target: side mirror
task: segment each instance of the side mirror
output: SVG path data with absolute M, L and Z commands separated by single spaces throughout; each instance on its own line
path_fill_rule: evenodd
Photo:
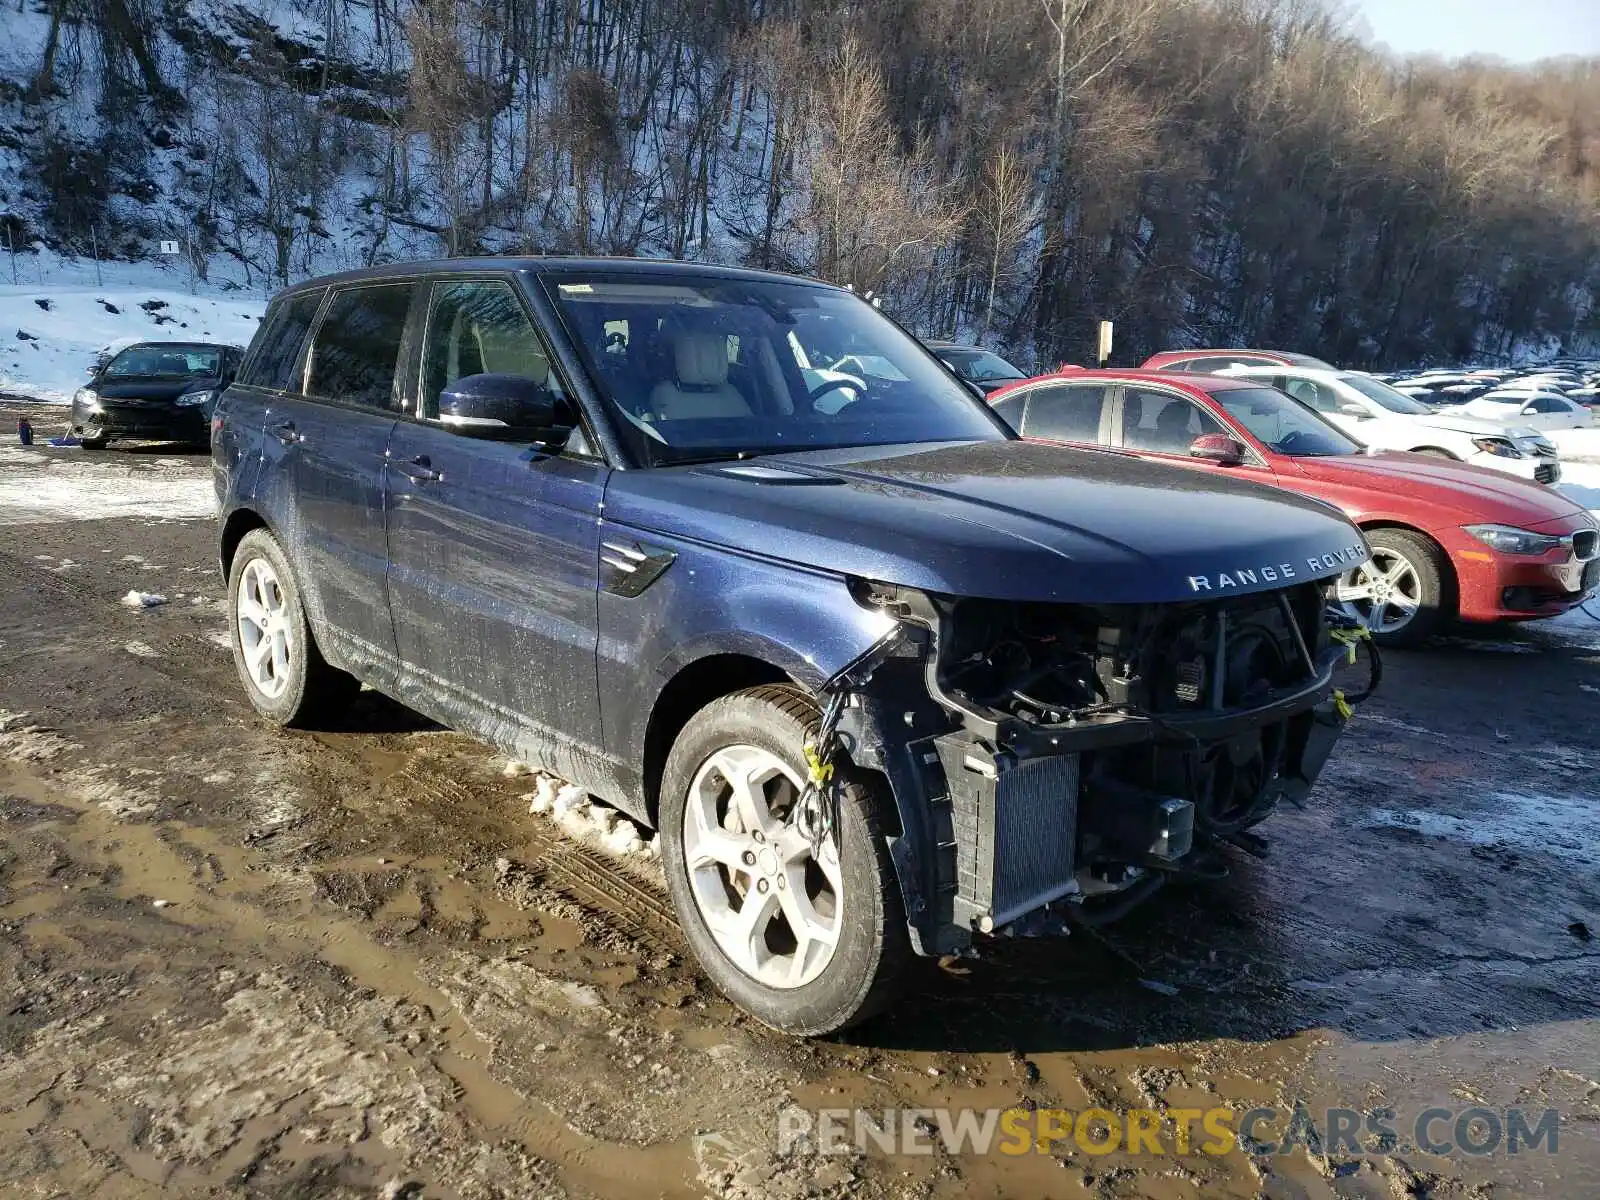
M 1241 465 L 1245 461 L 1247 450 L 1244 444 L 1233 438 L 1223 434 L 1204 434 L 1194 440 L 1189 449 L 1190 457 L 1212 462 L 1220 466 L 1229 467 Z
M 498 373 L 486 373 L 462 377 L 449 384 L 439 395 L 438 422 L 463 435 L 510 440 L 559 440 L 571 431 L 570 416 L 545 384 L 526 376 Z
M 1359 420 L 1373 419 L 1373 415 L 1361 405 L 1349 403 L 1339 405 L 1337 411 L 1342 415 Z

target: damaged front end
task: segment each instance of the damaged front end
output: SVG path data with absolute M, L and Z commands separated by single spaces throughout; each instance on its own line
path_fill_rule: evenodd
M 958 953 L 978 934 L 1055 932 L 1067 920 L 1094 923 L 1117 918 L 1177 874 L 1215 878 L 1224 874 L 1223 843 L 1262 855 L 1266 843 L 1250 831 L 1283 799 L 1304 800 L 1348 719 L 1350 701 L 1335 686 L 1335 672 L 1352 656 L 1356 633 L 1332 623 L 1319 582 L 1221 600 L 1139 605 L 1021 603 L 941 597 L 912 589 L 857 582 L 856 600 L 896 619 L 894 631 L 829 683 L 840 703 L 839 742 L 855 763 L 885 772 L 896 799 L 901 828 L 890 841 L 914 936 L 924 954 Z

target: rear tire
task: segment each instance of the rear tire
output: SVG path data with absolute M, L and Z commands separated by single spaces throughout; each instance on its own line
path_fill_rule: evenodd
M 877 778 L 850 772 L 841 786 L 837 855 L 829 844 L 816 859 L 793 824 L 792 804 L 807 775 L 801 747 L 818 726 L 818 711 L 810 696 L 792 685 L 763 685 L 718 698 L 690 719 L 672 747 L 664 770 L 660 801 L 662 853 L 668 887 L 688 943 L 711 981 L 733 1002 L 771 1028 L 805 1037 L 827 1034 L 869 1019 L 893 1002 L 912 954 L 898 883 L 885 843 L 880 814 L 889 799 Z
M 1367 536 L 1373 558 L 1339 578 L 1334 591 L 1343 612 L 1365 624 L 1379 646 L 1408 647 L 1423 643 L 1449 614 L 1445 612 L 1448 564 L 1441 548 L 1425 536 L 1407 530 L 1386 528 L 1372 531 Z M 1411 612 L 1401 620 L 1405 607 Z
M 249 701 L 260 715 L 279 726 L 303 726 L 314 723 L 319 716 L 350 704 L 360 689 L 357 679 L 328 665 L 316 646 L 290 562 L 276 539 L 263 528 L 249 531 L 238 544 L 229 572 L 228 607 L 234 661 Z

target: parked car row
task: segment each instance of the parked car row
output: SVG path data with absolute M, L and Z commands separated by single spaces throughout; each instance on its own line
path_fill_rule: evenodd
M 1472 368 L 1461 370 L 1431 370 L 1378 376 L 1404 394 L 1435 406 L 1461 406 L 1467 413 L 1492 419 L 1516 420 L 1541 429 L 1582 428 L 1593 423 L 1592 409 L 1600 400 L 1600 362 L 1567 360 L 1530 370 L 1514 370 L 1506 368 Z

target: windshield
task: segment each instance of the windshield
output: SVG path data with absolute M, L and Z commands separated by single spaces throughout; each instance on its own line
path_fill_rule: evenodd
M 1213 399 L 1254 437 L 1276 453 L 1298 457 L 1317 457 L 1356 454 L 1362 446 L 1328 423 L 1303 404 L 1272 388 L 1221 389 L 1212 393 Z
M 1011 436 L 975 397 L 944 372 L 922 346 L 865 302 L 847 292 L 799 283 L 681 274 L 597 273 L 546 275 L 545 285 L 609 405 L 613 406 L 641 459 L 652 465 L 725 459 L 796 450 L 962 440 L 1004 440 Z
M 104 371 L 105 377 L 215 377 L 220 375 L 220 349 L 192 346 L 166 345 L 129 347 L 118 354 L 108 363 Z
M 986 382 L 1027 378 L 1019 369 L 997 355 L 981 349 L 965 349 L 945 347 L 938 351 L 939 356 L 961 377 L 974 382 Z
M 1389 411 L 1406 415 L 1428 415 L 1434 411 L 1429 406 L 1396 390 L 1388 385 L 1370 377 L 1356 374 L 1340 375 L 1340 381 L 1351 387 Z

